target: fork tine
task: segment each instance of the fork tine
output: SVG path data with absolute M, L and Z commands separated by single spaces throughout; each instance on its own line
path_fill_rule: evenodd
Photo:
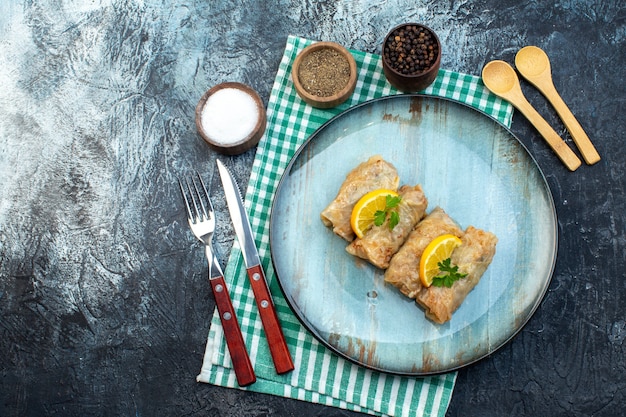
M 195 196 L 197 197 L 199 204 L 199 208 L 196 204 L 196 209 L 198 213 L 198 218 L 199 216 L 200 220 L 204 220 L 208 219 L 208 216 L 204 201 L 205 200 L 207 195 L 203 196 L 198 188 L 197 184 L 194 178 L 192 176 L 191 181 L 192 185 L 193 183 L 193 188 L 195 192 Z M 196 203 L 195 199 L 194 198 L 194 203 Z M 200 210 L 201 208 L 201 212 L 200 214 Z
M 205 200 L 207 201 L 208 205 L 208 213 L 207 218 L 211 218 L 213 215 L 214 210 L 213 207 L 210 197 L 205 184 L 202 178 L 198 172 L 196 170 L 196 174 L 198 178 L 205 196 Z M 205 214 L 207 214 L 206 212 L 205 210 Z M 204 205 L 203 208 L 204 210 Z
M 193 203 L 193 212 L 191 218 L 194 223 L 204 220 L 200 211 L 199 203 L 202 204 L 202 202 L 196 186 L 195 182 L 192 177 L 191 182 L 185 177 L 185 181 L 187 185 L 191 199 L 191 203 Z M 192 186 L 193 183 L 193 188 Z
M 180 179 L 181 178 L 178 178 L 178 182 L 181 193 L 185 203 L 185 205 L 187 212 L 188 218 L 189 220 L 193 219 L 193 217 L 189 201 L 187 197 L 187 193 L 185 191 L 182 183 Z

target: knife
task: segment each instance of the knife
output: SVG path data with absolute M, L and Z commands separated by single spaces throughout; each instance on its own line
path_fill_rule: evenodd
M 240 245 L 249 279 L 254 295 L 277 374 L 282 374 L 293 370 L 294 366 L 275 308 L 256 246 L 249 220 L 238 185 L 230 172 L 221 161 L 217 160 L 218 169 L 224 189 L 228 208 L 236 235 Z

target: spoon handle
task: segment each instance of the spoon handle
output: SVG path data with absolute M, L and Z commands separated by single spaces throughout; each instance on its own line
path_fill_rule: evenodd
M 517 98 L 515 105 L 522 114 L 528 119 L 544 138 L 550 147 L 570 171 L 574 171 L 581 165 L 581 161 L 576 155 L 544 119 L 523 96 Z
M 550 102 L 553 106 L 559 115 L 584 159 L 588 165 L 594 164 L 600 160 L 600 156 L 589 138 L 577 120 L 563 100 L 557 91 L 552 82 L 538 82 L 534 84 Z

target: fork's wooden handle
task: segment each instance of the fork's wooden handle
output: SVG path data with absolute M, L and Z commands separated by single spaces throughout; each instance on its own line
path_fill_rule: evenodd
M 219 276 L 209 279 L 212 287 L 224 333 L 238 383 L 241 387 L 249 385 L 255 382 L 256 378 L 245 344 L 229 294 L 223 276 Z
M 276 373 L 281 374 L 294 370 L 294 366 L 274 305 L 261 264 L 247 269 L 248 276 L 251 284 L 269 346 L 270 352 L 275 365 Z

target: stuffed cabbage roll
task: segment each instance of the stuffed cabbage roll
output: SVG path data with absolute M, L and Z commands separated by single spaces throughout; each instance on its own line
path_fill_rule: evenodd
M 354 239 L 355 235 L 351 228 L 350 219 L 352 211 L 354 206 L 362 196 L 371 191 L 383 188 L 396 191 L 399 184 L 399 177 L 396 168 L 381 157 L 377 155 L 372 157 L 367 161 L 360 164 L 349 173 L 340 188 L 336 197 L 321 213 L 321 219 L 326 226 L 332 227 L 334 232 L 341 237 L 350 242 Z
M 415 298 L 423 287 L 419 277 L 419 265 L 422 253 L 428 244 L 437 237 L 444 234 L 452 234 L 462 238 L 463 232 L 453 219 L 448 216 L 443 209 L 437 207 L 421 221 L 417 225 L 414 230 L 410 233 L 406 241 L 396 254 L 392 257 L 384 276 L 384 281 L 395 286 L 406 296 L 410 298 Z
M 392 229 L 388 226 L 389 218 L 380 226 L 374 226 L 366 232 L 363 238 L 357 238 L 345 249 L 351 254 L 367 260 L 378 268 L 385 269 L 387 268 L 392 257 L 400 248 L 404 243 L 408 236 L 415 226 L 423 218 L 427 205 L 427 200 L 420 185 L 412 186 L 405 185 L 399 189 L 398 193 L 402 198 L 397 207 L 399 218 L 398 224 Z
M 463 243 L 453 251 L 451 258 L 451 264 L 458 266 L 458 273 L 468 274 L 467 276 L 454 282 L 451 288 L 430 286 L 422 289 L 415 300 L 425 309 L 426 317 L 439 324 L 449 321 L 454 313 L 469 293 L 478 283 L 481 277 L 491 262 L 495 254 L 497 238 L 494 234 L 469 226 L 461 238 Z

